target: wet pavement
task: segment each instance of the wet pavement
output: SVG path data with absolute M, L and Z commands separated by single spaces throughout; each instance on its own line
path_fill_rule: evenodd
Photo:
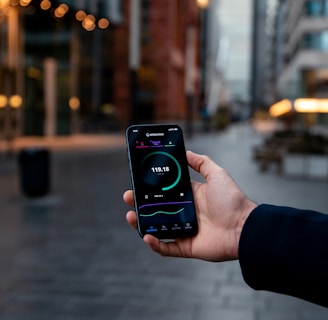
M 71 151 L 70 147 L 61 148 L 59 143 L 53 150 L 51 171 L 52 175 L 51 192 L 45 197 L 33 199 L 22 196 L 16 158 L 9 158 L 0 152 L 0 320 L 52 320 L 56 319 L 111 320 L 149 319 L 190 320 L 220 319 L 229 320 L 256 320 L 265 319 L 312 320 L 328 318 L 328 311 L 324 308 L 293 298 L 266 292 L 255 292 L 243 282 L 238 262 L 214 263 L 183 259 L 163 258 L 151 252 L 145 247 L 137 234 L 126 224 L 124 216 L 127 208 L 121 199 L 123 191 L 131 186 L 123 137 L 118 137 L 120 143 L 110 144 L 111 139 L 106 139 L 96 148 L 84 145 Z M 237 182 L 250 197 L 259 202 L 295 206 L 328 212 L 328 181 L 321 179 L 298 179 L 276 174 L 274 169 L 264 174 L 260 173 L 251 156 L 252 146 L 261 142 L 261 136 L 251 127 L 242 125 L 233 127 L 223 132 L 208 134 L 197 134 L 186 142 L 187 148 L 209 155 L 229 171 Z M 196 175 L 192 174 L 193 178 L 199 179 Z

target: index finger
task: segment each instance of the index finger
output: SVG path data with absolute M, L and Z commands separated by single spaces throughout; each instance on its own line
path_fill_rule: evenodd
M 126 203 L 127 204 L 133 207 L 134 205 L 134 195 L 132 190 L 129 190 L 125 191 L 123 195 L 123 199 Z

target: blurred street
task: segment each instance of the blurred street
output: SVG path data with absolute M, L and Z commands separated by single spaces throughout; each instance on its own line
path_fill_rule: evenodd
M 67 138 L 50 144 L 52 151 L 52 175 L 51 192 L 43 198 L 30 199 L 23 196 L 19 184 L 17 158 L 6 156 L 5 145 L 0 150 L 0 320 L 102 320 L 107 319 L 116 320 L 149 319 L 164 320 L 205 320 L 209 319 L 240 320 L 319 320 L 328 318 L 328 311 L 321 307 L 293 298 L 266 292 L 255 292 L 243 282 L 238 262 L 216 264 L 193 260 L 162 258 L 149 251 L 138 236 L 125 221 L 126 206 L 122 200 L 122 192 L 130 186 L 130 181 L 125 144 L 123 135 L 108 136 L 89 143 L 85 141 L 75 148 L 76 142 L 69 145 Z M 323 179 L 301 179 L 276 174 L 275 169 L 262 174 L 252 159 L 252 147 L 262 141 L 263 136 L 249 125 L 241 124 L 216 133 L 197 133 L 186 141 L 187 148 L 199 153 L 207 154 L 229 171 L 248 196 L 260 203 L 270 203 L 307 208 L 328 212 L 328 181 Z M 25 139 L 25 144 L 16 145 L 17 148 L 30 145 Z M 192 179 L 200 179 L 193 172 Z

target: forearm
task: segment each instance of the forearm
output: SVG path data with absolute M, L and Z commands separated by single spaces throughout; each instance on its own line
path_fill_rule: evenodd
M 311 211 L 267 205 L 261 205 L 254 209 L 246 221 L 241 236 L 239 246 L 239 259 L 245 281 L 253 288 L 257 290 L 266 290 L 295 296 L 321 305 L 328 306 L 328 296 L 324 293 L 328 285 L 327 271 L 328 267 L 328 216 Z

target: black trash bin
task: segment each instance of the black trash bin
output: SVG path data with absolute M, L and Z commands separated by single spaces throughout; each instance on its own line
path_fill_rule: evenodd
M 20 176 L 20 182 L 21 188 L 23 192 L 26 196 L 33 197 L 40 197 L 45 195 L 49 193 L 50 187 L 50 153 L 48 149 L 42 148 L 27 148 L 20 151 L 18 157 Z

